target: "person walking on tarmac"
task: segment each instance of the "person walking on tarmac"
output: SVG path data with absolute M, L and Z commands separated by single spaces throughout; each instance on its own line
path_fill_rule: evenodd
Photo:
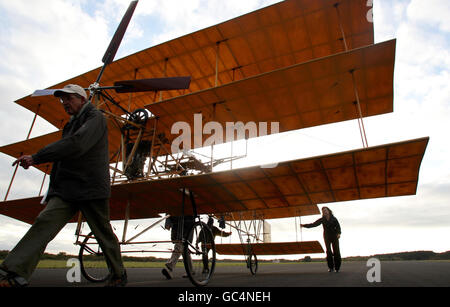
M 125 286 L 127 282 L 127 275 L 122 261 L 119 244 L 110 224 L 109 200 L 111 191 L 110 184 L 108 140 L 107 122 L 103 114 L 90 102 L 84 89 L 78 85 L 68 84 L 63 89 L 55 91 L 54 96 L 58 98 L 67 114 L 71 116 L 70 120 L 65 126 L 62 133 L 62 139 L 43 148 L 33 155 L 20 156 L 12 165 L 18 164 L 27 170 L 31 166 L 49 162 L 54 162 L 50 178 L 49 190 L 44 198 L 46 205 L 26 234 L 8 255 L 0 266 L 0 287 L 22 287 L 26 286 L 48 244 L 72 218 L 80 210 L 87 221 L 106 257 L 111 274 L 106 286 L 111 287 Z
M 324 230 L 324 239 L 326 248 L 328 271 L 331 272 L 335 271 L 337 273 L 339 272 L 341 265 L 341 258 L 339 245 L 339 241 L 341 233 L 341 228 L 339 223 L 336 217 L 334 216 L 332 211 L 327 207 L 322 207 L 322 217 L 313 223 L 309 224 L 302 224 L 299 226 L 306 228 L 312 228 L 317 226 L 322 225 Z
M 215 226 L 214 225 L 214 219 L 211 217 L 209 217 L 207 224 L 213 236 L 212 238 L 206 234 L 206 233 L 203 229 L 201 230 L 197 239 L 196 245 L 197 247 L 200 242 L 202 244 L 202 251 L 207 255 L 209 252 L 211 248 L 212 247 L 208 246 L 210 244 L 215 240 L 216 236 L 224 237 L 228 237 L 233 233 L 229 232 L 226 232 L 221 230 Z M 209 269 L 208 258 L 209 257 L 205 256 L 203 258 L 203 273 L 209 273 Z M 203 240 L 204 239 L 202 238 L 207 239 L 202 242 L 199 240 Z M 204 247 L 203 244 L 204 244 L 206 245 Z
M 167 230 L 171 230 L 171 240 L 174 245 L 174 249 L 171 256 L 166 263 L 164 268 L 162 270 L 162 274 L 169 280 L 173 278 L 173 272 L 179 259 L 182 255 L 184 244 L 183 246 L 182 238 L 188 240 L 189 233 L 195 221 L 194 216 L 188 216 L 172 216 L 167 219 L 164 228 Z

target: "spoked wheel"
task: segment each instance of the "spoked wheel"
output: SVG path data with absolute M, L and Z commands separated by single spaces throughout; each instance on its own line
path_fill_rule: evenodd
M 129 120 L 130 121 L 136 124 L 145 126 L 148 120 L 148 114 L 146 110 L 144 109 L 137 109 L 130 115 Z
M 105 257 L 99 245 L 92 232 L 84 239 L 82 244 L 80 245 L 79 258 L 81 272 L 85 278 L 89 281 L 96 283 L 104 282 L 109 278 L 110 274 L 107 262 Z
M 252 275 L 256 275 L 258 267 L 258 261 L 256 256 L 253 252 L 251 255 L 247 257 L 247 267 L 249 268 Z
M 202 287 L 207 285 L 215 269 L 216 253 L 214 239 L 213 235 L 209 227 L 204 222 L 196 222 L 191 229 L 184 244 L 183 259 L 186 272 L 191 282 L 198 287 Z

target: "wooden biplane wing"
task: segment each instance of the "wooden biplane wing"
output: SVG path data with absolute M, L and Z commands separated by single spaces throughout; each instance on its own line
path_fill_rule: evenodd
M 110 200 L 110 219 L 113 221 L 119 221 L 124 220 L 127 213 L 130 220 L 156 218 L 160 218 L 161 209 L 157 206 L 153 207 L 149 205 L 140 199 L 132 199 L 124 201 L 121 197 L 115 197 L 116 192 L 113 186 L 113 196 Z M 291 207 L 272 209 L 263 209 L 240 212 L 233 214 L 226 214 L 225 217 L 228 220 L 235 219 L 249 220 L 263 218 L 268 218 L 273 219 L 290 217 L 295 216 L 304 216 L 321 214 L 317 205 L 305 205 L 303 206 Z M 42 197 L 33 197 L 35 198 L 22 199 L 0 202 L 0 214 L 10 217 L 29 224 L 33 224 L 36 218 L 43 209 L 45 205 L 41 205 Z M 181 206 L 178 203 L 178 208 L 172 210 L 175 215 L 180 215 Z M 69 222 L 74 223 L 78 222 L 76 216 Z M 129 203 L 129 211 L 126 210 Z
M 47 145 L 57 141 L 61 139 L 62 134 L 62 130 L 16 143 L 7 145 L 0 148 L 0 152 L 10 156 L 16 159 L 23 155 L 31 155 L 37 153 L 41 149 Z M 108 121 L 108 138 L 110 157 L 110 162 L 112 163 L 116 162 L 116 158 L 120 147 L 121 134 L 113 121 Z M 33 166 L 36 168 L 47 174 L 51 174 L 52 166 L 51 162 L 46 164 L 44 164 Z
M 111 96 L 123 107 L 131 111 L 142 108 L 146 105 L 163 100 L 225 84 L 288 66 L 373 44 L 374 40 L 373 24 L 366 19 L 368 9 L 366 0 L 287 0 L 250 13 L 144 50 L 111 63 L 103 76 L 102 83 L 111 85 L 120 80 L 128 80 L 158 78 L 166 76 L 192 76 L 191 88 L 187 90 L 164 92 L 163 96 L 145 93 L 135 94 L 122 94 L 111 91 Z M 60 130 L 68 118 L 61 105 L 56 103 L 48 96 L 37 97 L 27 96 L 15 102 L 45 119 Z M 49 89 L 61 88 L 69 83 L 82 85 L 87 89 L 99 74 L 101 67 L 50 87 Z M 120 109 L 112 107 L 111 111 L 119 115 L 124 114 Z
M 304 254 L 325 253 L 321 245 L 318 241 L 305 241 L 303 242 L 292 242 L 270 243 L 255 243 L 243 245 L 241 244 L 217 244 L 215 245 L 217 253 L 224 255 L 245 255 L 250 249 L 253 254 L 260 256 L 271 255 L 285 255 Z
M 62 131 L 58 131 L 42 136 L 41 136 L 24 141 L 4 146 L 0 148 L 0 152 L 10 156 L 16 159 L 23 155 L 28 155 L 35 154 L 39 150 L 48 144 L 55 142 L 61 139 Z M 50 174 L 52 167 L 52 163 L 45 163 L 47 164 L 36 165 L 35 167 L 45 173 Z
M 35 197 L 31 198 L 6 201 L 0 203 L 0 214 L 4 215 L 29 224 L 33 224 L 36 218 L 44 208 L 43 203 L 41 205 L 42 197 Z M 154 210 L 151 206 L 141 206 L 144 204 L 130 201 L 131 210 L 129 212 L 129 217 L 134 220 L 137 219 L 160 218 L 158 210 Z M 116 201 L 114 198 L 110 200 L 110 217 L 112 221 L 120 221 L 125 219 L 126 209 L 128 202 L 124 202 Z M 75 223 L 78 221 L 76 215 L 69 223 Z
M 277 167 L 270 168 L 253 167 L 199 175 L 112 185 L 111 214 L 113 219 L 123 217 L 129 203 L 130 219 L 155 217 L 159 213 L 168 213 L 172 215 L 181 215 L 182 189 L 187 188 L 193 193 L 198 214 L 232 214 L 238 218 L 241 212 L 252 212 L 248 215 L 251 219 L 255 212 L 267 219 L 278 217 L 283 210 L 289 209 L 296 217 L 299 213 L 305 215 L 308 211 L 302 212 L 302 207 L 325 203 L 398 196 L 415 195 L 417 190 L 419 171 L 429 138 L 408 141 L 317 157 L 279 163 Z M 15 218 L 20 218 L 24 209 L 16 210 L 14 201 L 0 203 L 0 213 Z M 31 207 L 39 206 L 39 198 L 21 201 Z M 185 195 L 186 201 L 185 214 L 192 214 L 192 207 L 188 205 L 189 197 Z M 318 210 L 312 209 L 310 214 L 317 214 Z
M 153 207 L 160 206 L 160 211 L 180 215 L 180 189 L 187 188 L 194 193 L 198 213 L 235 213 L 247 211 L 306 206 L 334 202 L 409 195 L 416 195 L 419 171 L 429 138 L 414 140 L 318 157 L 279 163 L 276 168 L 262 168 L 258 166 L 221 172 L 159 180 L 155 182 L 142 182 L 119 185 L 115 187 L 116 197 L 124 200 L 131 199 Z
M 194 114 L 202 114 L 202 122 L 215 121 L 226 127 L 227 122 L 258 122 L 279 122 L 279 132 L 283 132 L 332 123 L 355 119 L 360 116 L 355 101 L 354 85 L 360 94 L 361 111 L 363 117 L 385 114 L 393 111 L 393 77 L 396 40 L 365 47 L 305 63 L 299 64 L 235 82 L 152 104 L 146 106 L 157 118 L 157 131 L 163 133 L 167 139 L 165 146 L 165 152 L 171 151 L 170 145 L 178 136 L 171 133 L 172 125 L 177 122 L 184 122 L 195 128 Z M 34 145 L 45 146 L 48 136 L 44 136 L 40 139 L 30 140 L 0 148 L 0 151 L 15 157 L 25 150 L 33 154 Z M 111 164 L 120 147 L 121 132 L 110 120 L 109 137 Z M 193 148 L 199 147 L 211 135 L 203 134 L 202 143 L 191 142 Z M 154 119 L 148 123 L 147 132 L 153 129 Z M 223 129 L 222 141 L 227 141 L 226 129 Z M 191 129 L 191 140 L 194 140 L 195 129 Z M 355 85 L 350 71 L 354 70 Z M 147 133 L 147 139 L 151 139 L 151 133 Z M 238 135 L 233 138 L 244 137 Z
M 256 220 L 275 219 L 293 217 L 316 215 L 321 213 L 317 205 L 309 205 L 293 206 L 273 208 L 263 209 L 256 209 L 237 212 L 232 212 L 224 214 L 215 214 L 218 219 L 223 217 L 227 221 L 247 221 Z
M 269 125 L 273 122 L 279 123 L 279 132 L 283 132 L 360 118 L 356 102 L 355 89 L 359 92 L 362 116 L 366 117 L 393 112 L 393 77 L 395 58 L 396 40 L 386 42 L 287 67 L 224 85 L 148 105 L 145 107 L 158 117 L 158 129 L 163 131 L 171 143 L 178 136 L 171 133 L 172 125 L 177 122 L 184 122 L 195 128 L 194 114 L 202 114 L 203 124 L 207 122 L 218 122 L 223 127 L 227 127 L 227 123 L 241 122 L 246 123 L 254 122 L 258 123 L 265 122 Z M 203 134 L 202 144 L 193 142 L 192 148 L 200 147 L 211 135 Z M 223 142 L 228 141 L 226 128 L 220 136 Z M 191 129 L 191 140 L 194 140 L 195 129 Z M 238 138 L 245 138 L 244 133 Z

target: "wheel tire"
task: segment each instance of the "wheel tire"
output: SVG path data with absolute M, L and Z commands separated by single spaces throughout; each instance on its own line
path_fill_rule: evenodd
M 136 124 L 144 125 L 144 127 L 148 120 L 148 114 L 147 110 L 143 109 L 136 109 L 131 115 L 129 119 L 131 121 L 135 123 Z
M 184 242 L 183 259 L 186 272 L 188 277 L 193 284 L 198 287 L 206 286 L 210 280 L 214 272 L 216 259 L 216 253 L 214 239 L 213 235 L 209 227 L 204 222 L 195 222 Z
M 92 232 L 84 239 L 84 240 L 80 246 L 79 256 L 80 268 L 82 275 L 89 281 L 95 283 L 105 282 L 110 276 L 110 272 L 108 268 L 108 264 L 104 255 Z M 87 261 L 95 261 L 96 263 L 95 267 L 87 266 Z

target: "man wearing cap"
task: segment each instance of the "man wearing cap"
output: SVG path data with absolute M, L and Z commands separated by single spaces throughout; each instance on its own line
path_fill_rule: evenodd
M 87 221 L 106 257 L 111 273 L 107 286 L 124 286 L 127 281 L 126 273 L 122 262 L 119 245 L 110 225 L 109 209 L 110 187 L 108 136 L 106 120 L 102 113 L 89 102 L 85 91 L 81 86 L 71 84 L 64 87 L 64 89 L 55 91 L 54 96 L 60 99 L 65 111 L 71 116 L 70 120 L 63 129 L 62 139 L 45 147 L 33 155 L 22 156 L 15 161 L 12 166 L 18 164 L 27 169 L 31 166 L 49 162 L 53 162 L 48 191 L 43 201 L 47 204 L 45 208 L 39 215 L 33 225 L 0 266 L 0 286 L 25 286 L 35 269 L 47 245 L 74 216 L 80 210 Z

